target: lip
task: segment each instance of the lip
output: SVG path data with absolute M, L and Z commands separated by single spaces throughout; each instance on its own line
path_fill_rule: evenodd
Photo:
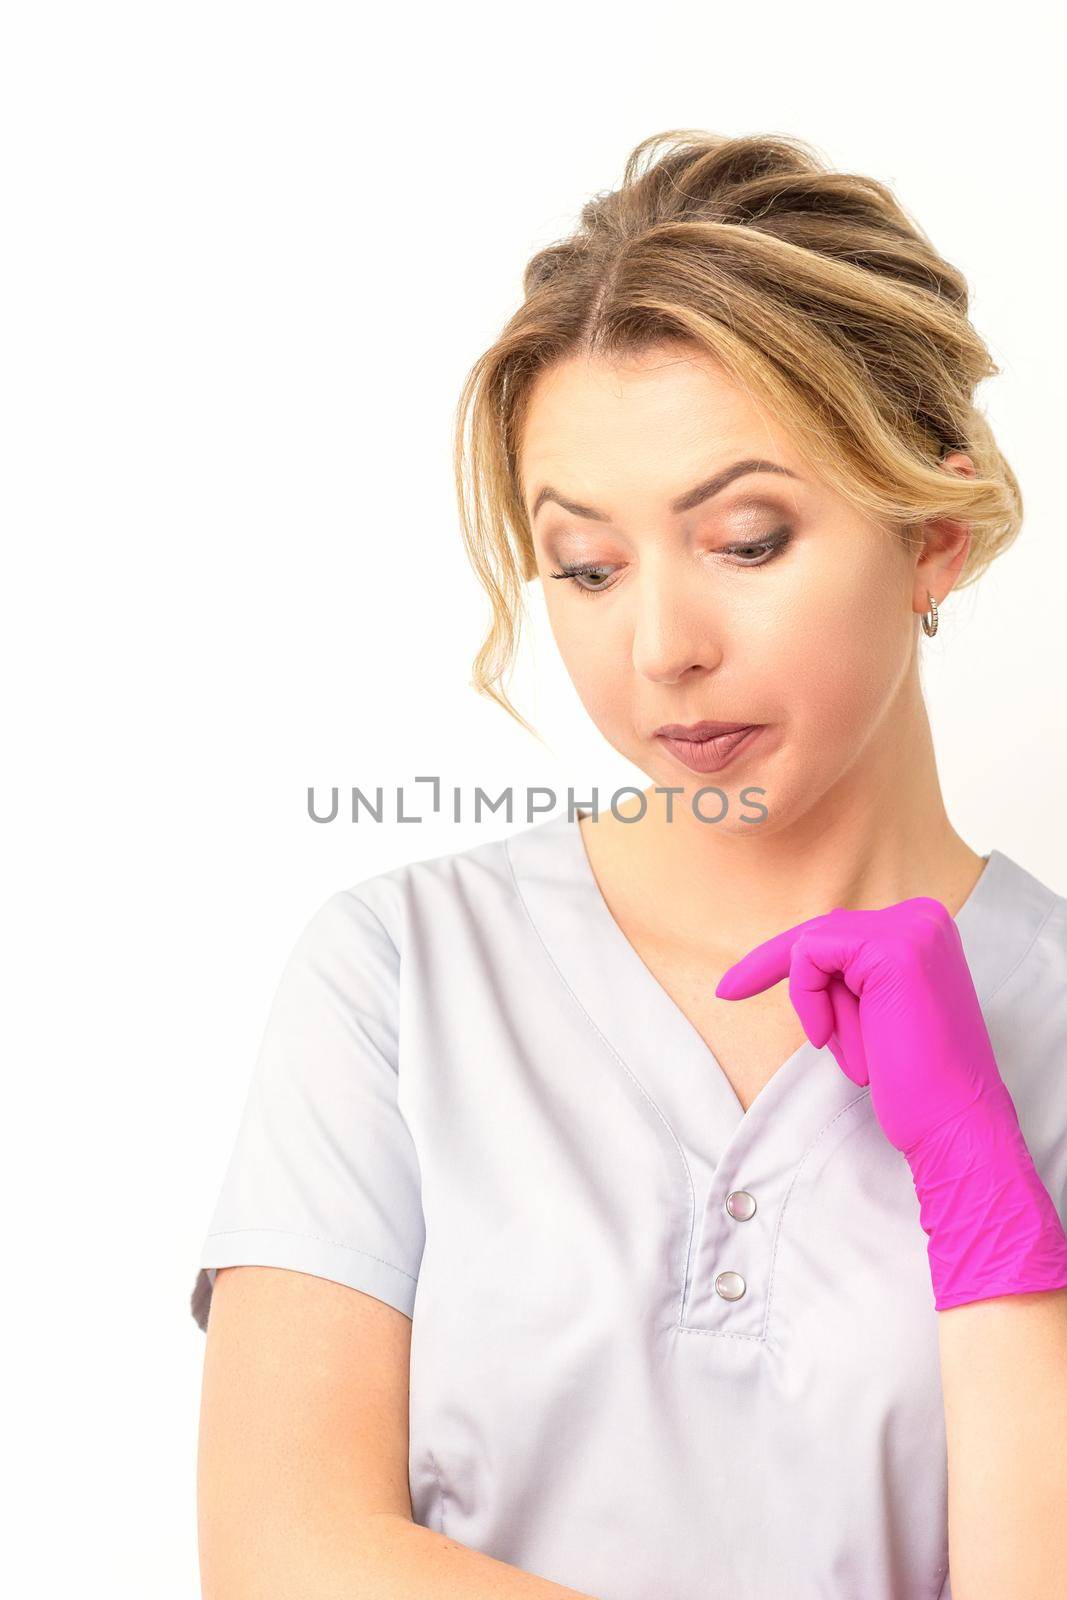
M 765 730 L 766 725 L 711 724 L 712 728 L 724 728 L 725 732 L 700 739 L 675 737 L 661 733 L 656 734 L 658 741 L 689 769 L 701 773 L 719 772 L 743 753 L 747 753 Z M 696 724 L 704 728 L 710 724 Z
M 702 720 L 691 725 L 673 724 L 664 724 L 656 730 L 656 736 L 663 735 L 682 740 L 698 741 L 758 725 L 741 723 L 737 721 L 724 721 Z

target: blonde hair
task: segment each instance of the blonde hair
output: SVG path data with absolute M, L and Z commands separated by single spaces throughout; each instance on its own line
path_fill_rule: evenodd
M 971 523 L 971 543 L 956 588 L 972 583 L 1015 538 L 1023 519 L 1020 487 L 973 398 L 978 382 L 1000 371 L 968 317 L 968 286 L 882 183 L 868 177 L 831 171 L 807 142 L 784 135 L 722 136 L 694 130 L 673 130 L 644 139 L 630 152 L 620 188 L 590 197 L 571 236 L 537 251 L 524 269 L 522 305 L 469 371 L 455 412 L 454 467 L 462 533 L 470 561 L 491 602 L 491 624 L 474 662 L 471 683 L 533 733 L 502 687 L 516 657 L 525 584 L 536 575 L 533 542 L 518 470 L 519 445 L 533 383 L 547 366 L 576 354 L 615 359 L 668 343 L 698 346 L 768 407 L 833 486 L 867 515 L 894 524 L 905 538 L 932 516 L 958 517 Z M 938 462 L 953 449 L 971 456 L 976 477 L 945 472 Z

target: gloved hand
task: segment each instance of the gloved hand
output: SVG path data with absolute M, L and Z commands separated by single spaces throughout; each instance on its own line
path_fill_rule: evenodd
M 795 925 L 754 948 L 725 972 L 714 992 L 722 999 L 742 999 L 789 977 L 789 997 L 813 1046 L 828 1046 L 842 1070 L 858 1085 L 869 1085 L 872 1106 L 883 1131 L 909 1163 L 919 1203 L 937 1311 L 983 1298 L 1067 1287 L 1067 1234 L 1023 1138 L 1013 1101 L 999 1071 L 955 920 L 938 900 L 920 896 L 874 911 L 837 909 Z

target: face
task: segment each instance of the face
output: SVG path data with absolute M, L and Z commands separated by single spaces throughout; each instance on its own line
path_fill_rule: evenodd
M 679 787 L 684 808 L 698 789 L 715 785 L 730 798 L 718 830 L 752 833 L 753 804 L 739 797 L 746 785 L 760 786 L 768 823 L 780 825 L 814 806 L 914 704 L 904 688 L 915 665 L 916 589 L 925 608 L 924 573 L 895 532 L 870 521 L 816 476 L 783 430 L 704 353 L 666 348 L 620 364 L 578 358 L 559 363 L 538 378 L 522 440 L 520 476 L 551 626 L 568 672 L 587 711 L 608 741 L 658 785 Z M 656 732 L 665 724 L 692 725 L 706 720 L 759 726 L 759 732 L 736 744 L 669 746 Z M 757 460 L 778 470 L 748 470 L 724 481 L 733 464 Z M 708 794 L 699 809 L 714 819 L 723 802 Z M 718 492 L 698 494 L 696 488 L 721 475 Z

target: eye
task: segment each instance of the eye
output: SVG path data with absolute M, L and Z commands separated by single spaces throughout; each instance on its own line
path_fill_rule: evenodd
M 609 570 L 603 565 L 565 566 L 550 574 L 554 579 L 569 579 L 577 590 L 584 595 L 594 595 L 613 586 L 609 583 L 601 582 L 589 587 L 580 579 L 601 574 Z
M 738 542 L 724 547 L 720 553 L 743 558 L 730 564 L 743 568 L 764 566 L 777 557 L 791 541 L 791 531 L 787 528 L 781 528 L 760 541 Z M 758 555 L 760 559 L 748 559 L 750 552 Z

